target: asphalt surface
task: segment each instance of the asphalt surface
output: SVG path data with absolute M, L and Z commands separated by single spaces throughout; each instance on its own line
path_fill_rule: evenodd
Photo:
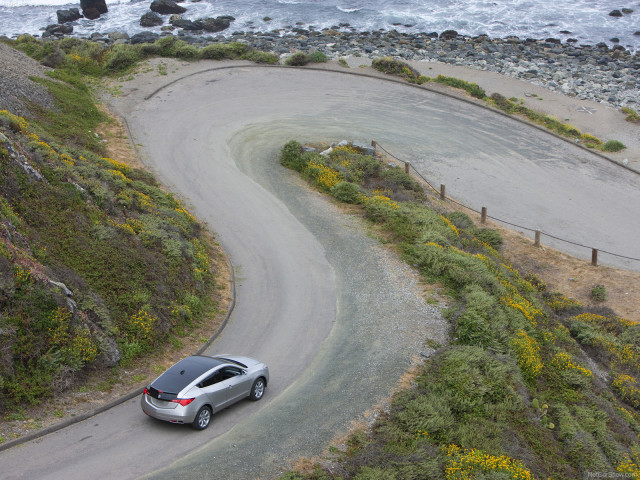
M 272 478 L 300 455 L 319 455 L 331 439 L 388 395 L 428 337 L 443 342 L 447 326 L 435 309 L 423 301 L 411 272 L 369 236 L 358 220 L 340 213 L 338 208 L 277 163 L 278 149 L 291 137 L 301 141 L 374 140 L 412 163 L 434 182 L 445 183 L 450 194 L 472 205 L 487 206 L 491 214 L 573 234 L 573 238 L 639 257 L 637 241 L 640 225 L 632 221 L 640 204 L 638 176 L 540 131 L 475 106 L 431 92 L 376 79 L 325 72 L 244 66 L 240 68 L 207 71 L 186 77 L 151 95 L 163 79 L 140 77 L 128 85 L 123 96 L 113 101 L 113 107 L 126 117 L 145 164 L 201 218 L 211 226 L 236 268 L 237 304 L 230 321 L 210 351 L 252 355 L 270 364 L 272 381 L 262 402 L 244 402 L 217 415 L 204 433 L 154 421 L 142 415 L 136 399 L 66 429 L 0 453 L 3 478 L 86 478 L 97 473 L 106 478 L 188 478 L 237 479 Z

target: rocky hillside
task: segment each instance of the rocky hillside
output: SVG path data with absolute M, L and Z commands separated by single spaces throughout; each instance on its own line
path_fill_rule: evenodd
M 54 104 L 53 99 L 45 87 L 29 78 L 34 77 L 43 77 L 49 69 L 22 53 L 0 42 L 0 65 L 4 66 L 0 70 L 0 110 L 7 110 L 17 115 L 24 116 L 30 116 L 29 105 L 33 103 L 46 108 L 53 108 Z
M 175 330 L 190 326 L 214 308 L 210 299 L 213 274 L 209 267 L 209 251 L 200 226 L 172 195 L 163 192 L 148 173 L 104 156 L 99 136 L 93 130 L 102 119 L 80 77 L 58 72 L 58 81 L 28 79 L 50 71 L 0 43 L 0 92 L 0 240 L 0 411 L 36 403 L 79 382 L 87 370 L 127 363 L 155 347 Z

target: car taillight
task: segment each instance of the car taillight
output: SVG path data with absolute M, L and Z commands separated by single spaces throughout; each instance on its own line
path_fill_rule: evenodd
M 175 399 L 171 400 L 171 402 L 178 403 L 182 406 L 186 406 L 196 399 L 194 398 L 190 398 L 188 399 Z
M 143 395 L 148 395 L 149 393 L 148 388 L 145 387 L 143 391 Z

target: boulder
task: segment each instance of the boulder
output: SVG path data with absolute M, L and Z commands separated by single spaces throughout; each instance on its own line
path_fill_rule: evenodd
M 72 22 L 81 18 L 82 16 L 78 8 L 71 8 L 67 10 L 57 10 L 56 12 L 59 25 L 60 24 Z
M 199 25 L 201 29 L 214 33 L 222 31 L 230 27 L 230 23 L 236 18 L 229 16 L 221 16 L 214 18 L 208 18 L 198 19 L 195 23 Z
M 150 6 L 150 8 L 152 11 L 162 15 L 177 14 L 181 14 L 187 11 L 186 8 L 182 7 L 172 0 L 153 0 Z
M 157 33 L 151 32 L 141 32 L 134 35 L 130 38 L 130 44 L 153 43 L 161 37 Z
M 609 14 L 609 16 L 616 17 L 622 17 L 623 15 L 621 11 L 617 9 L 613 9 Z
M 117 41 L 121 40 L 124 41 L 128 41 L 130 37 L 126 32 L 122 32 L 114 31 L 109 33 L 108 34 L 108 38 L 113 41 Z
M 447 30 L 443 32 L 442 32 L 439 37 L 442 40 L 451 40 L 457 38 L 458 34 L 457 31 L 453 30 Z
M 100 356 L 96 359 L 96 363 L 108 367 L 113 367 L 119 364 L 121 357 L 121 353 L 115 340 L 105 335 L 99 335 L 97 338 L 100 348 Z
M 362 142 L 354 141 L 352 144 L 353 146 L 358 148 L 362 150 L 364 155 L 373 156 L 375 156 L 375 148 L 370 144 L 369 144 Z
M 171 17 L 169 21 L 170 24 L 177 28 L 182 28 L 182 29 L 191 31 L 203 29 L 194 22 L 190 20 L 184 19 L 177 15 Z
M 107 13 L 108 10 L 106 4 L 106 0 L 81 0 L 80 4 L 84 17 L 91 19 L 95 19 L 99 18 L 101 14 Z
M 73 33 L 73 26 L 69 25 L 52 24 L 46 27 L 45 32 L 41 35 L 44 37 L 56 36 L 60 36 L 67 35 Z
M 153 27 L 161 25 L 164 23 L 160 15 L 155 12 L 151 11 L 146 13 L 141 17 L 140 22 L 141 27 Z

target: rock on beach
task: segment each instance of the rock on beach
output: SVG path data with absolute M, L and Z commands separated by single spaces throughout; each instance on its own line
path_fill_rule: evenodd
M 150 6 L 150 8 L 152 11 L 162 15 L 179 14 L 185 13 L 187 10 L 186 8 L 179 5 L 173 0 L 153 0 Z
M 107 13 L 108 9 L 105 0 L 80 0 L 80 5 L 83 14 L 85 18 L 91 19 L 95 19 L 99 18 L 101 14 Z

